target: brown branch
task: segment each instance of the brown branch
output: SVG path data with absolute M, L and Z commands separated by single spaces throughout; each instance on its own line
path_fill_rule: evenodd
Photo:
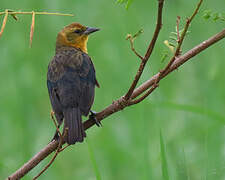
M 211 46 L 215 43 L 225 38 L 225 29 L 222 30 L 222 31 L 213 36 L 207 40 L 204 41 L 187 52 L 183 55 L 177 58 L 176 59 L 172 65 L 164 74 L 161 78 L 161 79 L 168 75 L 169 73 L 173 71 L 179 67 L 187 61 L 195 56 L 207 48 Z M 131 97 L 133 99 L 135 98 L 151 87 L 154 84 L 160 73 L 157 73 L 157 74 L 153 76 L 148 80 L 142 84 L 142 85 L 135 89 L 135 90 Z
M 133 82 L 132 83 L 128 91 L 125 96 L 124 95 L 125 100 L 129 100 L 142 74 L 146 64 L 150 57 L 154 48 L 155 44 L 159 34 L 160 30 L 162 26 L 162 12 L 163 8 L 164 0 L 158 0 L 158 11 L 157 22 L 154 34 L 152 39 L 149 45 L 143 60 L 142 61 L 137 72 Z
M 178 55 L 180 55 L 181 47 L 182 45 L 187 32 L 190 25 L 190 24 L 198 12 L 199 9 L 203 1 L 204 0 L 200 0 L 195 10 L 190 18 L 187 18 L 187 19 L 184 29 L 178 42 L 178 45 L 174 54 L 174 55 L 169 62 L 166 67 L 162 70 L 161 70 L 158 78 L 155 83 L 157 84 L 159 81 L 161 77 L 162 76 L 163 76 L 165 72 L 169 69 L 174 62 Z
M 49 15 L 64 16 L 74 16 L 74 14 L 69 14 L 57 13 L 43 12 L 35 12 L 36 15 Z M 17 11 L 19 12 L 10 10 L 9 9 L 8 14 L 12 15 L 21 14 L 25 14 L 23 15 L 28 14 L 33 14 L 33 11 L 29 12 L 27 12 Z M 0 15 L 6 14 L 6 12 L 0 12 Z
M 129 106 L 132 105 L 140 103 L 142 101 L 150 95 L 158 86 L 158 84 L 154 84 L 144 95 L 137 99 L 133 100 L 129 102 Z
M 56 128 L 56 130 L 58 133 L 61 138 L 62 136 L 62 135 L 59 129 L 59 127 L 55 119 L 54 115 L 54 111 L 51 111 L 50 115 L 52 120 L 53 120 L 53 122 Z
M 190 18 L 188 18 L 184 29 L 182 33 L 181 38 L 179 34 L 179 28 L 180 18 L 178 15 L 176 23 L 177 25 L 177 33 L 178 45 L 174 54 L 174 55 L 169 62 L 166 67 L 162 70 L 160 72 L 158 77 L 155 81 L 154 86 L 153 86 L 141 97 L 135 100 L 129 102 L 129 105 L 133 105 L 141 102 L 142 101 L 152 93 L 158 86 L 158 84 L 160 80 L 163 75 L 171 66 L 177 57 L 180 53 L 181 46 L 185 37 L 191 22 L 194 18 L 198 11 L 203 0 L 200 0 L 195 10 Z
M 0 37 L 1 37 L 4 31 L 8 16 L 9 15 L 11 15 L 15 20 L 19 20 L 18 19 L 16 15 L 17 14 L 32 14 L 32 20 L 30 34 L 30 48 L 32 44 L 34 30 L 35 20 L 35 15 L 50 15 L 67 16 L 74 16 L 73 14 L 69 14 L 57 13 L 41 12 L 37 12 L 33 11 L 29 12 L 18 12 L 11 10 L 6 9 L 4 12 L 0 12 L 0 16 L 5 14 L 2 25 L 0 33 Z
M 165 77 L 170 73 L 192 58 L 217 42 L 225 38 L 225 29 L 222 30 L 222 31 L 208 39 L 209 40 L 204 41 L 195 47 L 176 59 L 169 69 L 165 72 L 161 78 L 161 79 Z M 55 140 L 51 142 L 26 163 L 19 169 L 14 173 L 8 177 L 8 180 L 13 180 L 20 179 L 32 169 L 36 166 L 51 153 L 56 150 L 59 144 L 59 143 Z M 97 120 L 101 121 L 112 114 L 113 114 L 123 109 L 128 106 L 129 106 L 129 101 L 125 101 L 124 96 L 122 96 L 122 97 L 115 101 L 110 105 L 96 115 Z M 140 86 L 134 90 L 134 91 L 131 97 L 133 99 L 140 95 L 152 86 L 155 82 L 159 75 L 159 73 L 158 73 L 152 77 Z M 86 130 L 96 124 L 95 123 L 91 118 L 83 123 L 84 125 L 85 130 Z
M 30 49 L 32 47 L 32 43 L 34 30 L 35 22 L 35 13 L 36 12 L 32 11 L 32 20 L 30 32 Z
M 3 21 L 0 33 L 0 37 L 1 37 L 4 31 L 7 20 L 8 16 L 8 12 L 9 13 L 7 9 L 5 11 L 5 15 Z
M 177 23 L 177 41 L 179 44 L 180 40 L 180 34 L 179 30 L 180 20 L 180 16 L 177 16 L 176 25 Z

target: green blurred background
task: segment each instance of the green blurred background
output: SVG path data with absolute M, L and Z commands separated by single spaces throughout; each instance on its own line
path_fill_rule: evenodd
M 105 180 L 124 179 L 168 179 L 189 179 L 193 180 L 206 179 L 220 180 L 225 179 L 225 90 L 224 61 L 225 53 L 224 48 L 225 42 L 224 40 L 200 54 L 164 80 L 160 82 L 160 87 L 148 98 L 140 104 L 128 108 L 109 117 L 103 121 L 103 128 L 94 127 L 88 130 L 86 142 L 69 148 L 59 155 L 54 163 L 40 179 L 46 180 L 53 179 L 78 179 L 91 180 L 100 177 Z M 31 19 L 31 15 L 18 15 L 19 21 L 17 22 L 9 16 L 4 33 L 0 40 L 0 157 L 0 179 L 5 178 L 17 169 L 48 143 L 54 134 L 55 128 L 50 117 L 50 104 L 46 84 L 47 65 L 54 55 L 56 34 L 62 27 L 73 22 L 79 22 L 85 25 L 101 28 L 101 31 L 91 37 L 88 44 L 89 54 L 94 62 L 101 88 L 97 89 L 93 110 L 100 111 L 126 92 L 138 68 L 139 61 L 130 49 L 129 42 L 124 39 L 128 33 L 134 33 L 143 28 L 144 32 L 135 42 L 136 49 L 143 55 L 153 33 L 156 20 L 157 1 L 135 0 L 127 11 L 123 5 L 116 4 L 114 0 L 85 0 L 67 0 L 15 1 L 1 0 L 0 5 L 2 12 L 5 8 L 26 11 L 45 11 L 52 12 L 73 13 L 76 17 L 67 17 L 40 15 L 36 17 L 36 21 L 32 48 L 29 48 L 29 35 Z M 150 62 L 146 67 L 141 82 L 145 81 L 167 64 L 161 61 L 164 51 L 168 49 L 163 43 L 175 28 L 176 16 L 181 15 L 183 23 L 187 16 L 191 14 L 198 0 L 181 1 L 177 0 L 166 1 L 164 12 L 163 28 Z M 224 1 L 215 1 L 205 0 L 198 15 L 190 27 L 190 32 L 184 43 L 184 52 L 193 47 L 217 32 L 224 28 L 224 22 L 207 21 L 202 18 L 203 10 L 210 9 L 216 12 L 224 12 Z M 27 175 L 24 179 L 31 179 L 47 164 L 51 157 L 49 157 Z M 160 130 L 162 135 L 160 146 Z M 164 148 L 161 144 L 164 140 Z M 163 162 L 167 161 L 167 165 Z

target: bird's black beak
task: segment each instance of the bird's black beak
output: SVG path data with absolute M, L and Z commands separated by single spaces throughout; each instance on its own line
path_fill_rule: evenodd
M 87 28 L 84 32 L 85 35 L 88 35 L 92 33 L 100 30 L 101 29 L 97 28 L 87 27 Z

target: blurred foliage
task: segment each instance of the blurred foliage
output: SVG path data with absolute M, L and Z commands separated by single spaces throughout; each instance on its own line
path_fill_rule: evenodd
M 187 179 L 194 179 L 221 180 L 225 179 L 225 88 L 224 84 L 225 80 L 224 72 L 225 62 L 224 40 L 209 48 L 162 81 L 159 88 L 148 98 L 142 103 L 126 109 L 111 116 L 103 121 L 103 128 L 94 127 L 87 131 L 88 141 L 91 145 L 90 150 L 86 142 L 72 146 L 59 155 L 54 163 L 40 179 L 44 180 L 79 179 L 95 179 L 99 177 L 109 180 L 120 179 L 147 179 L 163 179 L 162 166 L 162 158 L 160 140 L 160 130 L 162 131 L 169 178 L 174 180 Z M 113 1 L 90 1 L 71 0 L 63 1 L 59 0 L 49 1 L 16 1 L 0 0 L 0 12 L 8 8 L 15 10 L 59 12 L 75 14 L 75 17 L 43 16 L 37 16 L 34 33 L 32 48 L 29 48 L 29 33 L 32 16 L 28 15 L 18 15 L 18 22 L 9 16 L 4 32 L 0 40 L 0 140 L 1 144 L 0 153 L 0 179 L 4 179 L 29 159 L 50 141 L 55 131 L 55 127 L 50 117 L 50 106 L 46 83 L 46 76 L 48 63 L 54 55 L 56 34 L 66 25 L 76 21 L 86 25 L 102 28 L 99 32 L 90 37 L 88 47 L 89 53 L 93 60 L 101 87 L 96 90 L 96 96 L 93 110 L 99 111 L 126 92 L 139 66 L 139 60 L 130 49 L 130 43 L 124 39 L 128 33 L 133 34 L 143 27 L 144 33 L 135 40 L 135 47 L 143 56 L 153 33 L 156 20 L 157 1 L 134 1 L 127 11 Z M 165 2 L 163 27 L 150 61 L 145 70 L 140 83 L 145 81 L 165 65 L 166 61 L 160 62 L 165 46 L 163 41 L 168 38 L 176 25 L 176 19 L 177 15 L 181 16 L 182 23 L 192 12 L 197 0 L 183 1 L 174 0 L 173 3 Z M 224 1 L 217 2 L 205 0 L 199 13 L 191 25 L 189 34 L 184 42 L 183 53 L 224 28 L 224 22 L 204 21 L 201 17 L 205 9 L 215 9 L 219 12 L 224 12 Z M 27 175 L 24 180 L 30 179 L 34 176 L 44 167 L 51 157 L 49 157 Z
M 121 4 L 125 4 L 125 8 L 128 9 L 133 1 L 134 0 L 117 0 L 117 3 Z
M 170 32 L 170 37 L 169 35 L 168 40 L 164 40 L 164 43 L 167 48 L 163 51 L 161 62 L 163 62 L 169 58 L 173 57 L 174 54 L 177 46 L 178 44 L 178 34 L 179 36 L 180 37 L 184 30 L 184 29 L 179 30 L 179 34 L 177 31 L 177 27 L 175 27 L 175 32 Z M 187 31 L 186 34 L 185 38 L 187 38 L 187 37 L 190 32 L 191 31 Z
M 212 19 L 214 21 L 219 21 L 217 20 L 225 21 L 225 13 L 213 12 L 211 11 L 213 10 L 205 10 L 203 16 L 204 19 L 209 20 L 207 19 Z
M 160 144 L 161 160 L 162 172 L 163 178 L 164 180 L 168 180 L 170 179 L 169 176 L 168 167 L 166 154 L 166 150 L 162 134 L 161 130 L 160 132 Z

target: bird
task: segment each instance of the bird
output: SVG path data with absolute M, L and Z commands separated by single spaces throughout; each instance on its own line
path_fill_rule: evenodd
M 99 84 L 97 80 L 94 66 L 90 56 L 88 55 L 87 46 L 88 39 L 89 35 L 100 30 L 99 28 L 88 27 L 76 22 L 66 26 L 59 32 L 57 36 L 56 43 L 55 55 L 51 61 L 49 62 L 47 76 L 47 86 L 50 100 L 53 112 L 58 123 L 59 128 L 63 122 L 64 126 L 64 134 L 67 128 L 65 142 L 70 145 L 78 142 L 82 142 L 86 136 L 82 122 L 82 116 L 87 116 L 91 110 L 92 105 L 94 101 L 95 91 L 95 86 L 99 87 Z M 53 139 L 59 137 L 57 132 Z

